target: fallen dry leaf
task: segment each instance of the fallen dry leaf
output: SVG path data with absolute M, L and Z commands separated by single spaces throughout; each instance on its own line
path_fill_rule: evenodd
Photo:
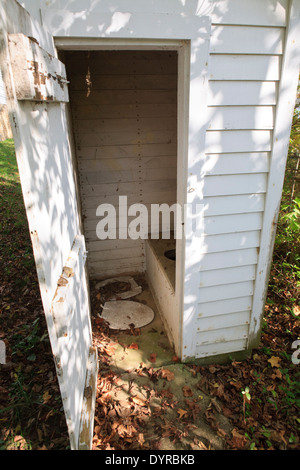
M 141 446 L 143 445 L 145 441 L 144 436 L 142 433 L 139 433 L 138 438 L 138 442 Z
M 271 376 L 271 377 L 273 380 L 277 378 L 280 379 L 282 379 L 282 374 L 280 370 L 278 369 L 276 369 L 272 375 Z
M 156 357 L 157 357 L 156 353 L 151 353 L 150 356 L 150 362 L 155 363 L 156 361 Z
M 232 432 L 233 439 L 232 440 L 233 445 L 238 448 L 243 448 L 245 445 L 247 440 L 245 436 L 241 434 L 235 429 L 233 429 Z
M 187 414 L 187 411 L 182 409 L 178 409 L 177 412 L 179 414 L 179 418 L 181 418 Z
M 193 394 L 193 392 L 190 387 L 186 386 L 185 385 L 182 389 L 183 391 L 183 395 L 186 397 L 191 397 Z
M 167 369 L 161 369 L 161 377 L 167 379 L 168 381 L 172 381 L 174 378 L 174 373 L 171 371 Z
M 230 384 L 236 388 L 238 390 L 242 388 L 242 384 L 238 382 L 232 381 L 230 381 Z
M 220 436 L 218 437 L 225 438 L 227 437 L 227 432 L 222 428 L 218 427 L 217 430 L 217 434 Z
M 128 347 L 128 349 L 138 350 L 139 348 L 138 344 L 136 343 L 131 343 Z
M 174 394 L 168 389 L 163 389 L 164 390 L 161 390 L 160 394 L 163 398 L 164 397 L 172 399 L 174 396 Z
M 232 417 L 233 413 L 232 410 L 228 409 L 230 408 L 224 407 L 223 406 L 222 413 L 223 413 L 225 417 Z
M 101 431 L 101 427 L 98 425 L 96 425 L 94 429 L 94 433 L 97 435 L 99 435 Z
M 293 307 L 293 311 L 294 315 L 299 316 L 300 314 L 300 306 L 297 305 Z
M 21 450 L 25 450 L 27 445 L 26 439 L 22 436 L 20 435 L 16 435 L 14 438 L 14 442 L 20 449 Z
M 140 406 L 147 406 L 147 405 L 146 401 L 136 396 L 134 396 L 129 399 L 134 402 L 136 404 Z
M 221 398 L 224 397 L 224 393 L 225 393 L 224 389 L 224 385 L 222 384 L 220 384 L 215 393 L 216 395 L 217 396 Z
M 48 402 L 50 400 L 51 396 L 47 390 L 43 395 L 43 402 L 44 404 Z
M 268 361 L 271 365 L 273 367 L 280 367 L 279 363 L 281 359 L 278 357 L 273 356 L 269 359 L 268 360 Z
M 103 349 L 108 356 L 113 356 L 115 352 L 115 349 L 116 343 L 110 343 L 106 345 L 103 348 Z
M 220 404 L 216 399 L 217 398 L 212 398 L 211 401 L 212 404 L 218 413 L 221 413 L 222 412 L 222 408 Z

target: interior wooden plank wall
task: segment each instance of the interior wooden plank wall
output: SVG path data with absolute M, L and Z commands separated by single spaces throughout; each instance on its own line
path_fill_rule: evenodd
M 172 51 L 72 51 L 65 55 L 70 94 L 70 99 L 80 184 L 80 192 L 88 255 L 89 278 L 102 278 L 118 274 L 139 272 L 145 270 L 144 240 L 98 240 L 95 227 L 101 218 L 96 216 L 96 208 L 102 203 L 111 203 L 118 209 L 119 196 L 128 196 L 128 206 L 137 203 L 145 204 L 150 211 L 150 204 L 176 203 L 177 167 L 177 53 Z M 87 79 L 91 82 L 89 87 Z

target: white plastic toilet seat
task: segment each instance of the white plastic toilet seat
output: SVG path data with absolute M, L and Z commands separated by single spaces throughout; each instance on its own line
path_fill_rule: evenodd
M 154 313 L 152 309 L 146 305 L 138 302 L 132 301 L 120 300 L 122 301 L 110 301 L 105 303 L 102 311 L 101 316 L 104 320 L 108 322 L 110 328 L 113 329 L 126 330 L 133 326 L 137 328 L 144 326 L 150 323 L 154 318 Z

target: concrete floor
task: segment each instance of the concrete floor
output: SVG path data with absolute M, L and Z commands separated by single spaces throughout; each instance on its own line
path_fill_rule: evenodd
M 134 297 L 127 300 L 134 300 L 143 303 L 154 310 L 154 317 L 153 321 L 139 330 L 140 334 L 136 336 L 120 331 L 117 332 L 118 343 L 112 361 L 111 365 L 119 371 L 125 371 L 138 368 L 142 362 L 147 367 L 151 366 L 158 367 L 168 364 L 174 364 L 174 359 L 175 353 L 173 348 L 169 341 L 160 315 L 149 288 L 144 275 L 134 276 L 135 281 L 144 288 L 141 293 Z M 133 343 L 137 344 L 138 349 L 131 349 L 127 347 Z

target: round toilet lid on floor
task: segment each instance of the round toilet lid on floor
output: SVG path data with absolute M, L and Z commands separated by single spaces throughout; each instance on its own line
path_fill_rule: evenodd
M 148 324 L 152 321 L 154 317 L 154 313 L 152 309 L 145 305 L 141 303 L 132 301 L 120 300 L 122 301 L 109 301 L 105 303 L 101 315 L 102 318 L 109 323 L 109 327 L 112 329 L 118 329 L 122 330 L 129 329 L 133 324 L 135 328 L 138 328 L 144 326 Z

